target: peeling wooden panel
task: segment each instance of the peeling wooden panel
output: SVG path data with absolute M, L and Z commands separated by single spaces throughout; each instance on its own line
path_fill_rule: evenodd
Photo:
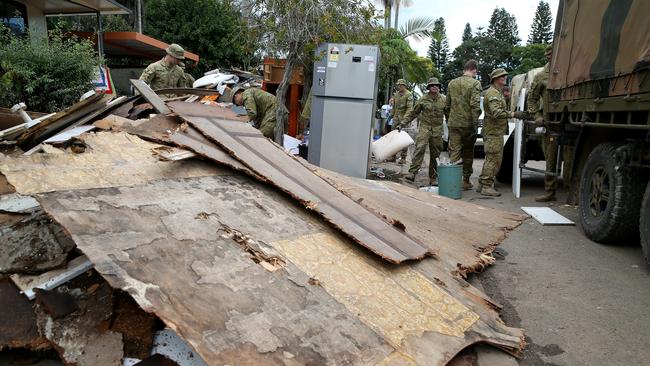
M 153 155 L 151 149 L 161 146 L 143 140 L 138 137 L 123 133 L 100 132 L 84 135 L 84 142 L 89 146 L 83 154 L 37 154 L 15 158 L 8 157 L 0 161 L 0 170 L 20 194 L 30 194 L 61 190 L 136 185 L 155 179 L 167 177 L 194 177 L 218 174 L 224 171 L 213 164 L 199 161 L 175 162 L 162 162 Z
M 201 116 L 197 117 L 192 115 L 192 110 L 188 108 L 187 103 L 170 103 L 174 111 L 180 114 L 183 119 L 221 147 L 250 169 L 296 199 L 308 208 L 316 212 L 359 244 L 391 262 L 400 263 L 406 260 L 417 260 L 434 253 L 430 250 L 425 248 L 413 238 L 353 201 L 307 169 L 264 136 L 256 129 L 249 124 Z
M 143 308 L 154 312 L 181 335 L 210 364 L 404 364 L 443 365 L 464 347 L 476 342 L 490 342 L 515 353 L 522 347 L 523 332 L 504 326 L 492 308 L 459 290 L 454 277 L 433 258 L 396 267 L 367 252 L 286 197 L 246 177 L 221 175 L 212 177 L 154 181 L 142 186 L 92 190 L 48 193 L 38 198 L 44 208 L 71 233 L 79 248 L 95 263 L 95 267 L 112 285 L 127 290 Z M 271 272 L 253 260 L 250 254 L 228 234 L 231 229 L 248 234 L 257 246 L 284 256 L 285 267 Z
M 245 251 L 220 228 L 230 226 L 256 237 L 260 244 L 274 237 L 287 237 L 315 228 L 310 218 L 300 220 L 299 207 L 286 207 L 290 202 L 273 197 L 271 190 L 255 190 L 249 181 L 233 177 L 216 177 L 208 179 L 188 179 L 180 181 L 158 181 L 142 187 L 122 188 L 52 193 L 40 198 L 48 211 L 70 231 L 79 248 L 93 260 L 95 267 L 112 285 L 127 290 L 144 309 L 154 312 L 185 339 L 210 364 L 264 365 L 281 364 L 375 364 L 395 350 L 386 341 L 335 300 L 321 287 L 310 284 L 309 277 L 289 263 L 282 269 L 271 272 L 253 261 Z
M 469 273 L 481 271 L 493 261 L 490 254 L 499 243 L 505 239 L 506 233 L 522 223 L 526 216 L 494 209 L 467 202 L 452 200 L 448 198 L 416 190 L 394 182 L 381 182 L 349 177 L 302 162 L 310 169 L 356 201 L 390 220 L 396 220 L 403 224 L 408 232 L 437 253 L 440 259 L 447 262 L 454 270 L 465 276 Z

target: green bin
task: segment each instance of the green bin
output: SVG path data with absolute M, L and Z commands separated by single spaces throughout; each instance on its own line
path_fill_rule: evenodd
M 438 174 L 438 185 L 439 189 L 438 191 L 439 195 L 448 197 L 454 199 L 460 199 L 462 196 L 462 165 L 440 165 L 437 170 Z

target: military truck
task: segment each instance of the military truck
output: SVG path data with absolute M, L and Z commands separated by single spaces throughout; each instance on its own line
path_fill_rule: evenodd
M 573 153 L 564 155 L 565 176 L 570 180 L 573 196 L 577 199 L 582 229 L 589 238 L 597 242 L 611 244 L 626 244 L 640 239 L 646 261 L 650 265 L 650 23 L 650 0 L 560 0 L 557 16 L 547 93 L 543 98 L 545 120 L 559 128 L 560 141 L 565 145 L 572 147 Z

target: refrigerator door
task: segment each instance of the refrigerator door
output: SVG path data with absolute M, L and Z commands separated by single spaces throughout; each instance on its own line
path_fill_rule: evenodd
M 315 54 L 321 59 L 314 64 L 313 87 L 313 95 L 329 97 L 338 97 L 360 99 L 375 99 L 379 57 L 380 53 L 377 46 L 336 44 L 322 44 Z

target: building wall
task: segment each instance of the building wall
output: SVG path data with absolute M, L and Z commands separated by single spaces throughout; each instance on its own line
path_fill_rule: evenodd
M 18 2 L 22 3 L 26 5 L 27 15 L 27 23 L 31 33 L 32 33 L 32 36 L 42 36 L 46 34 L 47 30 L 47 25 L 45 16 L 42 11 L 31 5 L 29 1 L 19 0 Z

